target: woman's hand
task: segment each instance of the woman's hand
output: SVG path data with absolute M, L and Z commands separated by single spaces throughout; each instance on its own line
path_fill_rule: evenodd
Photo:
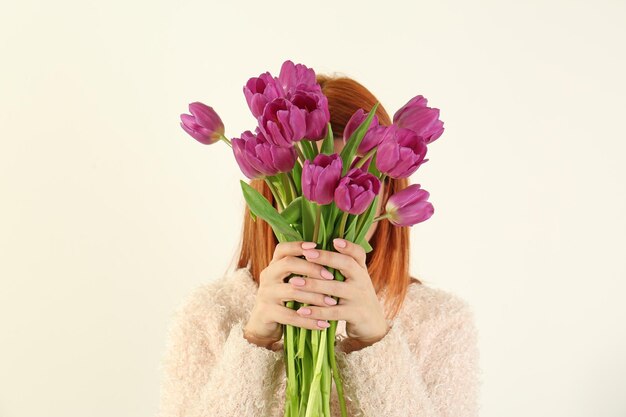
M 340 271 L 345 278 L 345 281 L 328 280 L 308 277 L 303 279 L 304 284 L 298 285 L 299 280 L 290 279 L 290 285 L 303 291 L 321 296 L 325 294 L 340 298 L 339 303 L 334 306 L 313 306 L 300 308 L 297 312 L 301 317 L 323 320 L 346 320 L 346 333 L 349 339 L 348 344 L 352 350 L 371 345 L 384 337 L 389 329 L 382 306 L 378 299 L 366 266 L 366 253 L 360 245 L 341 239 L 334 239 L 333 243 L 338 252 L 315 249 L 302 249 L 307 261 L 317 264 L 326 265 Z
M 328 305 L 325 300 L 330 298 L 321 293 L 310 292 L 292 284 L 284 282 L 284 278 L 292 274 L 307 276 L 309 280 L 327 282 L 334 278 L 330 272 L 320 265 L 298 257 L 304 255 L 305 249 L 315 247 L 314 243 L 298 241 L 294 242 L 283 242 L 276 245 L 272 260 L 268 266 L 261 271 L 259 278 L 259 287 L 256 295 L 255 304 L 244 330 L 244 337 L 252 343 L 274 350 L 271 346 L 280 340 L 282 335 L 282 323 L 308 329 L 321 330 L 331 325 L 323 319 L 308 317 L 298 314 L 292 309 L 285 306 L 284 302 L 292 300 L 316 306 L 323 306 Z M 302 277 L 293 277 L 302 280 Z

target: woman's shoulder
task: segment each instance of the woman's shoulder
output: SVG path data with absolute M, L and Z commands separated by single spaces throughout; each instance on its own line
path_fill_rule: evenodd
M 253 279 L 248 268 L 236 268 L 233 270 L 229 270 L 220 276 L 197 287 L 193 292 L 199 294 L 215 294 L 221 297 L 235 298 L 234 301 L 238 302 L 240 295 L 256 291 L 256 284 Z
M 194 287 L 184 298 L 177 309 L 179 315 L 204 317 L 213 319 L 220 315 L 222 320 L 230 318 L 236 319 L 244 316 L 254 304 L 256 289 L 256 285 L 247 268 L 239 268 L 228 272 L 217 278 Z
M 431 284 L 422 282 L 412 278 L 407 293 L 402 310 L 405 316 L 412 321 L 422 322 L 440 322 L 447 321 L 451 318 L 466 320 L 473 320 L 473 310 L 470 304 L 465 298 L 455 291 L 439 288 Z

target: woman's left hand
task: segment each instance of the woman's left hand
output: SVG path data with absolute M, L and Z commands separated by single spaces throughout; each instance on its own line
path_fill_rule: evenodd
M 339 298 L 339 303 L 333 306 L 329 305 L 324 307 L 312 305 L 300 308 L 297 313 L 307 317 L 322 320 L 346 320 L 346 333 L 349 339 L 349 345 L 356 349 L 371 345 L 384 337 L 389 329 L 382 306 L 378 299 L 366 266 L 366 253 L 361 246 L 343 239 L 334 239 L 333 243 L 338 252 L 316 249 L 303 250 L 306 260 L 315 263 L 339 270 L 346 279 L 342 281 L 321 279 L 308 277 L 303 277 L 305 283 L 301 286 L 290 281 L 293 286 L 299 290 L 309 291 Z M 309 309 L 310 314 L 303 314 L 304 309 Z M 345 248 L 339 245 L 345 241 Z

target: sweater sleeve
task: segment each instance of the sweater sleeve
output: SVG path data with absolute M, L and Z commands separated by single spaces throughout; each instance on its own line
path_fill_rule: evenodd
M 159 413 L 159 417 L 185 417 L 234 416 L 250 417 L 265 415 L 267 405 L 276 388 L 272 386 L 272 376 L 283 357 L 282 351 L 273 351 L 251 343 L 243 337 L 244 320 L 236 320 L 233 325 L 228 309 L 216 298 L 216 286 L 207 286 L 204 291 L 197 291 L 177 314 L 170 332 L 169 342 L 162 363 L 163 378 Z
M 393 417 L 472 417 L 478 416 L 477 393 L 478 378 L 476 334 L 471 313 L 465 303 L 461 302 L 461 308 L 442 317 L 438 317 L 425 323 L 407 325 L 397 316 L 391 323 L 391 328 L 381 340 L 367 347 L 348 353 L 344 350 L 344 346 L 340 341 L 336 348 L 337 361 L 346 396 L 357 403 L 357 416 L 370 417 L 380 416 Z

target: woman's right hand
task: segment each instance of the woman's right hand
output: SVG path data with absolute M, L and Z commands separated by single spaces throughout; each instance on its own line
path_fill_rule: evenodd
M 325 295 L 301 290 L 296 288 L 284 279 L 292 274 L 318 279 L 334 279 L 321 276 L 324 267 L 300 257 L 304 249 L 313 249 L 316 245 L 312 242 L 295 241 L 278 243 L 275 248 L 272 261 L 260 274 L 259 285 L 254 306 L 247 324 L 244 329 L 244 337 L 252 343 L 269 349 L 271 345 L 280 340 L 282 335 L 282 324 L 288 324 L 293 326 L 315 330 L 322 330 L 328 327 L 318 326 L 318 320 L 300 316 L 295 310 L 285 306 L 284 302 L 292 300 L 310 305 L 323 306 L 328 306 L 324 300 Z M 328 276 L 332 276 L 329 271 Z

